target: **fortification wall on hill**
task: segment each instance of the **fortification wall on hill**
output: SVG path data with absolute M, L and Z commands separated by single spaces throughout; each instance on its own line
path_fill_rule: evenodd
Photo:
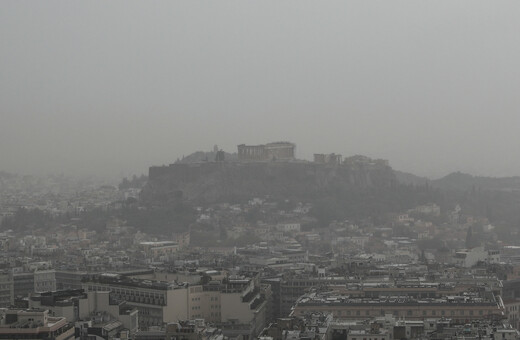
M 143 201 L 150 203 L 166 203 L 173 200 L 181 199 L 200 203 L 232 202 L 270 195 L 274 197 L 303 199 L 312 199 L 333 191 L 394 185 L 396 181 L 392 169 L 386 165 L 363 166 L 319 164 L 308 162 L 210 162 L 190 164 L 172 164 L 168 166 L 150 167 L 149 172 L 149 181 L 140 194 Z

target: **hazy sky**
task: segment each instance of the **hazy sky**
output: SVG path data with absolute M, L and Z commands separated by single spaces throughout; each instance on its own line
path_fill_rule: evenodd
M 334 152 L 347 155 L 359 154 L 388 159 L 394 168 L 436 178 L 456 170 L 482 175 L 520 175 L 520 1 L 279 1 L 55 1 L 0 1 L 0 170 L 25 173 L 48 173 L 116 175 L 147 172 L 147 166 L 172 163 L 177 158 L 197 150 L 210 150 L 215 143 L 226 151 L 235 152 L 237 143 L 256 144 L 287 139 L 297 144 L 297 157 L 310 159 L 313 153 Z

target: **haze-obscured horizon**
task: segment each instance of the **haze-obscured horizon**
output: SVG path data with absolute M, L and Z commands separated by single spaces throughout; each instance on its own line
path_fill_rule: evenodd
M 476 175 L 506 176 L 520 175 L 520 158 L 516 157 L 520 142 L 517 130 L 520 123 L 520 39 L 519 2 L 458 1 L 442 2 L 398 1 L 288 1 L 141 2 L 133 1 L 46 2 L 2 1 L 0 5 L 0 170 L 22 173 L 62 173 L 74 175 L 111 176 L 146 173 L 148 166 L 172 163 L 178 158 L 198 150 L 211 150 L 214 144 L 229 152 L 235 152 L 237 143 L 259 144 L 283 139 L 297 144 L 297 158 L 311 159 L 313 153 L 363 154 L 371 157 L 388 159 L 393 168 L 433 178 L 458 170 Z

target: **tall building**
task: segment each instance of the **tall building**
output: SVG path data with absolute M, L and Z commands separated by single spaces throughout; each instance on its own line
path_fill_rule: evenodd
M 10 271 L 0 271 L 0 307 L 8 307 L 14 304 L 14 290 L 13 277 Z
M 29 294 L 34 292 L 34 272 L 20 272 L 13 274 L 14 288 L 14 296 L 17 297 L 25 298 L 29 296 Z

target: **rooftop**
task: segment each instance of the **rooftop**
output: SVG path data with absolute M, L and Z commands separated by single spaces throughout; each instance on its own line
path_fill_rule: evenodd
M 348 295 L 336 295 L 311 293 L 303 296 L 298 300 L 297 305 L 306 306 L 332 305 L 336 306 L 347 305 L 351 305 L 355 306 L 371 304 L 386 305 L 420 305 L 424 304 L 435 305 L 444 305 L 448 304 L 458 306 L 476 305 L 483 306 L 490 306 L 497 305 L 496 301 L 490 299 L 486 299 L 477 295 L 451 296 L 440 298 L 424 298 L 418 299 L 407 296 L 396 296 L 376 298 L 355 298 Z
M 100 275 L 93 275 L 86 278 L 81 281 L 87 283 L 93 283 L 111 285 L 140 288 L 159 290 L 171 290 L 181 288 L 185 286 L 174 283 L 146 280 L 126 277 L 116 274 L 102 274 Z

